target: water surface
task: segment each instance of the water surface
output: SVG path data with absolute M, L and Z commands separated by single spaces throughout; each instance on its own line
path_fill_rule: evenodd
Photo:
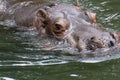
M 19 29 L 13 26 L 14 21 L 11 21 L 7 20 L 3 23 L 7 25 L 4 26 L 0 25 L 0 80 L 119 80 L 120 78 L 119 73 L 120 75 L 120 54 L 119 56 L 120 52 L 119 50 L 116 51 L 114 55 L 113 54 L 94 58 L 81 58 L 81 55 L 74 56 L 75 52 L 71 53 L 73 54 L 68 54 L 64 51 L 69 51 L 70 53 L 71 48 L 66 48 L 66 46 L 69 47 L 69 45 L 63 45 L 64 42 L 56 42 L 55 45 L 58 44 L 60 45 L 59 50 L 56 51 L 56 48 L 50 46 L 49 45 L 47 49 L 42 46 L 38 46 L 41 44 L 52 44 L 45 41 L 38 43 L 40 39 L 35 35 L 37 34 L 33 29 L 19 28 Z M 110 30 L 116 31 L 120 32 L 120 10 L 119 6 L 120 2 L 119 0 L 109 1 L 111 0 L 85 0 L 83 1 L 81 0 L 81 7 L 85 10 L 87 10 L 92 11 L 97 13 L 97 19 L 98 23 L 100 23 L 106 28 Z M 56 0 L 58 1 L 66 3 L 74 3 L 74 0 Z M 1 10 L 6 7 L 2 6 L 1 6 L 0 10 Z M 106 53 L 109 54 L 107 53 L 112 53 L 112 50 Z M 51 47 L 54 51 L 49 50 Z M 53 42 L 54 43 L 55 42 L 51 40 L 51 42 Z M 0 24 L 3 24 L 2 21 Z

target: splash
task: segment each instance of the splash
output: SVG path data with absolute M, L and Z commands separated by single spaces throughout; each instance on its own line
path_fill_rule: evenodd
M 0 0 L 0 12 L 5 12 L 6 8 L 6 0 Z

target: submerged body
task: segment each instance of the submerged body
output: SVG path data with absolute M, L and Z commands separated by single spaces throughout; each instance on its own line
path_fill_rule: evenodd
M 51 36 L 59 40 L 64 40 L 64 39 L 68 40 L 68 43 L 72 46 L 76 48 L 80 51 L 85 50 L 95 50 L 98 48 L 108 48 L 114 46 L 120 42 L 120 35 L 114 32 L 109 32 L 103 29 L 99 26 L 97 25 L 96 21 L 96 17 L 95 13 L 88 12 L 86 11 L 82 11 L 80 7 L 77 5 L 78 6 L 67 4 L 63 4 L 49 3 L 39 2 L 39 3 L 28 1 L 30 2 L 24 3 L 26 5 L 22 5 L 20 2 L 8 7 L 5 12 L 5 16 L 7 15 L 8 18 L 8 14 L 9 15 L 11 19 L 15 20 L 16 24 L 19 26 L 31 26 L 36 27 L 40 35 L 46 35 Z M 19 8 L 17 7 L 18 5 L 19 7 Z

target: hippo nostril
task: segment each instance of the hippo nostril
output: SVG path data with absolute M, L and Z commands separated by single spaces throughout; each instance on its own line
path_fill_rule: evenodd
M 57 30 L 61 30 L 62 26 L 59 24 L 55 24 L 55 29 Z
M 95 40 L 95 37 L 91 37 L 91 40 Z
M 114 45 L 113 41 L 110 41 L 108 45 L 110 47 L 114 46 Z

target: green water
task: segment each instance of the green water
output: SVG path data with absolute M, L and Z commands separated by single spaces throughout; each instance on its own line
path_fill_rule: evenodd
M 43 51 L 39 50 L 34 47 L 29 39 L 31 38 L 29 37 L 34 37 L 32 34 L 28 36 L 26 36 L 29 32 L 22 31 L 16 30 L 16 28 L 15 27 L 11 27 L 3 26 L 1 24 L 0 29 L 0 80 L 9 80 L 11 79 L 16 80 L 120 80 L 120 59 L 116 59 L 108 60 L 102 62 L 96 63 L 86 63 L 78 61 L 76 57 L 71 56 L 57 55 L 52 54 L 55 53 L 59 54 L 61 52 Z M 112 0 L 114 1 L 106 0 L 81 0 L 81 4 L 83 9 L 92 11 L 97 13 L 97 21 L 103 25 L 103 26 L 112 30 L 120 32 L 120 7 L 119 9 L 120 1 L 118 0 Z M 73 0 L 59 0 L 62 2 L 68 3 L 72 3 L 75 1 Z M 9 78 L 11 78 L 10 79 L 6 79 Z M 46 53 L 48 54 L 43 54 Z

